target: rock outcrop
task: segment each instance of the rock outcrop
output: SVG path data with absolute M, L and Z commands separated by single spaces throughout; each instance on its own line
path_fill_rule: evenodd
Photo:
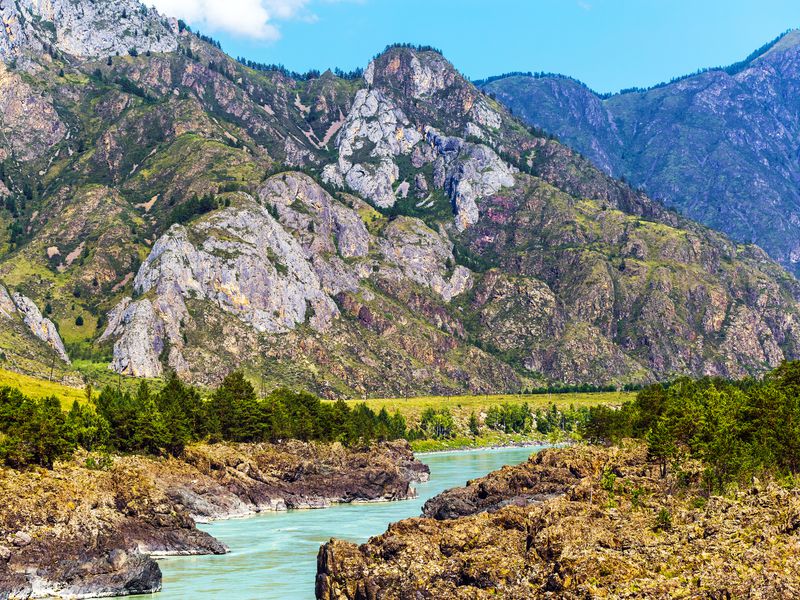
M 114 345 L 114 355 L 110 367 L 115 371 L 133 376 L 150 378 L 159 376 L 163 373 L 162 354 L 167 340 L 163 321 L 156 313 L 152 303 L 148 298 L 133 302 L 130 297 L 125 297 L 112 311 L 109 316 L 109 323 L 100 341 L 104 341 L 115 336 L 119 338 Z
M 31 160 L 41 158 L 66 136 L 67 128 L 60 118 L 53 104 L 51 95 L 35 89 L 18 73 L 9 70 L 4 63 L 0 60 L 0 130 L 15 156 L 23 160 Z
M 308 320 L 311 327 L 324 331 L 339 312 L 336 305 L 322 289 L 322 284 L 298 242 L 284 230 L 264 208 L 251 203 L 218 214 L 189 231 L 181 225 L 174 225 L 156 244 L 134 280 L 134 291 L 141 295 L 150 294 L 154 297 L 127 303 L 120 319 L 112 315 L 105 337 L 121 336 L 115 345 L 114 369 L 127 374 L 155 376 L 161 373 L 159 357 L 168 341 L 169 347 L 168 364 L 179 372 L 187 370 L 181 351 L 184 345 L 180 327 L 190 316 L 185 303 L 187 299 L 206 301 L 223 311 L 234 315 L 260 333 L 283 333 Z
M 155 592 L 161 589 L 161 571 L 152 557 L 179 554 L 217 554 L 227 552 L 225 545 L 195 528 L 195 521 L 244 516 L 258 511 L 324 507 L 336 502 L 405 499 L 415 494 L 410 484 L 427 478 L 427 467 L 416 461 L 405 442 L 383 444 L 360 450 L 348 450 L 340 446 L 289 442 L 281 444 L 193 446 L 187 449 L 184 459 L 115 458 L 110 466 L 90 471 L 80 463 L 88 457 L 80 456 L 68 463 L 58 463 L 54 471 L 26 471 L 0 470 L 0 592 L 13 598 L 64 597 L 89 597 Z
M 379 238 L 370 233 L 358 211 L 375 211 L 365 203 L 353 198 L 351 207 L 332 197 L 309 177 L 296 173 L 287 173 L 269 178 L 258 192 L 260 204 L 242 194 L 235 205 L 187 227 L 176 224 L 156 242 L 133 282 L 137 300 L 125 297 L 108 315 L 108 324 L 100 342 L 114 340 L 113 370 L 126 374 L 150 377 L 161 375 L 165 364 L 183 374 L 191 368 L 184 355 L 186 330 L 196 317 L 190 307 L 200 303 L 209 308 L 198 315 L 205 318 L 209 309 L 234 316 L 242 328 L 258 334 L 278 336 L 304 326 L 323 334 L 331 333 L 341 314 L 336 299 L 343 294 L 362 294 L 374 298 L 368 281 L 380 279 L 401 287 L 413 285 L 428 289 L 445 304 L 469 290 L 473 283 L 471 270 L 456 264 L 451 241 L 443 233 L 434 231 L 418 219 L 401 217 L 385 225 Z
M 125 0 L 113 2 L 76 2 L 69 0 L 21 0 L 12 2 L 4 2 L 0 9 L 0 18 L 3 26 L 0 30 L 0 61 L 7 62 L 24 56 L 44 52 L 46 48 L 54 48 L 74 57 L 85 58 L 96 58 L 127 54 L 130 50 L 160 52 L 176 51 L 178 26 L 176 21 L 169 22 L 163 18 L 152 8 L 148 8 L 136 0 Z
M 383 208 L 393 207 L 397 200 L 407 198 L 412 182 L 418 190 L 429 190 L 424 170 L 432 170 L 433 185 L 446 193 L 452 202 L 457 231 L 461 231 L 478 221 L 479 215 L 478 200 L 514 183 L 514 169 L 501 160 L 492 149 L 481 143 L 471 143 L 460 137 L 446 136 L 431 125 L 440 121 L 420 114 L 411 122 L 401 106 L 409 101 L 408 97 L 396 97 L 396 89 L 375 83 L 376 63 L 372 62 L 364 77 L 371 88 L 359 90 L 345 122 L 337 136 L 338 162 L 325 167 L 324 176 L 329 183 L 349 188 Z M 424 63 L 414 55 L 410 68 L 412 98 L 430 100 L 433 91 L 441 91 L 452 75 L 446 63 L 426 57 Z M 500 116 L 489 109 L 481 98 L 481 110 L 476 110 L 478 120 L 492 129 L 499 128 L 501 121 Z M 483 130 L 471 120 L 463 135 L 483 139 Z M 394 74 L 403 69 L 400 57 L 385 68 Z
M 514 185 L 513 169 L 500 159 L 494 151 L 482 144 L 469 143 L 459 138 L 445 136 L 429 126 L 426 130 L 426 139 L 443 159 L 441 166 L 434 164 L 434 170 L 443 168 L 444 188 L 453 203 L 456 217 L 456 227 L 459 232 L 478 222 L 480 216 L 478 201 L 499 191 L 504 187 L 510 187 Z
M 16 315 L 22 318 L 25 325 L 35 337 L 47 344 L 64 362 L 69 364 L 70 360 L 67 354 L 62 340 L 53 322 L 42 315 L 40 310 L 32 300 L 16 292 L 10 295 L 5 287 L 0 286 L 0 314 L 7 319 L 14 319 Z
M 397 108 L 378 90 L 360 90 L 356 95 L 346 121 L 337 136 L 339 158 L 336 166 L 331 165 L 326 169 L 327 179 L 340 185 L 346 183 L 349 188 L 372 200 L 379 207 L 387 208 L 394 205 L 396 197 L 393 185 L 399 178 L 399 169 L 393 157 L 410 154 L 411 150 L 422 138 L 421 134 L 411 126 L 403 112 Z
M 316 598 L 332 600 L 423 598 L 451 599 L 460 598 L 638 598 L 711 597 L 790 598 L 800 593 L 800 568 L 794 560 L 800 497 L 797 490 L 762 482 L 728 497 L 702 497 L 701 466 L 684 464 L 680 473 L 661 479 L 657 465 L 648 464 L 642 444 L 619 450 L 584 447 L 544 451 L 517 467 L 508 467 L 430 500 L 424 510 L 435 518 L 408 519 L 391 525 L 387 531 L 360 546 L 333 539 L 319 550 Z

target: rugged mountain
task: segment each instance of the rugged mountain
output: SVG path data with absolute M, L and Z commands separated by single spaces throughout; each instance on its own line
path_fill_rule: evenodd
M 508 76 L 493 80 L 481 86 L 525 121 L 553 133 L 611 175 L 624 178 L 693 219 L 724 232 L 737 241 L 758 244 L 793 273 L 800 273 L 800 116 L 796 99 L 800 90 L 800 32 L 795 29 L 763 47 L 742 62 L 729 67 L 712 69 L 646 90 L 635 89 L 608 96 L 600 96 L 576 80 L 565 77 Z
M 539 382 L 640 382 L 679 373 L 739 375 L 759 372 L 799 353 L 797 282 L 755 247 L 739 245 L 678 215 L 605 174 L 564 145 L 531 132 L 433 50 L 392 46 L 373 60 L 361 77 L 305 76 L 230 60 L 212 41 L 133 3 L 56 1 L 5 4 L 5 51 L 0 79 L 3 222 L 7 227 L 0 259 L 0 278 L 10 293 L 24 295 L 57 329 L 73 366 L 56 359 L 65 375 L 110 373 L 154 377 L 170 368 L 197 382 L 213 382 L 239 364 L 267 385 L 294 384 L 328 395 L 514 390 Z M 49 370 L 58 347 L 0 319 L 0 339 L 7 367 L 36 372 Z M 38 349 L 23 361 L 22 347 Z

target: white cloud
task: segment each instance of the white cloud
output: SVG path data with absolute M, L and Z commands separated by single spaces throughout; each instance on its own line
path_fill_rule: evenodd
M 295 19 L 314 20 L 315 16 L 307 10 L 308 0 L 149 0 L 162 14 L 182 19 L 198 29 L 211 32 L 218 31 L 264 40 L 276 40 L 280 38 L 280 32 L 275 21 Z

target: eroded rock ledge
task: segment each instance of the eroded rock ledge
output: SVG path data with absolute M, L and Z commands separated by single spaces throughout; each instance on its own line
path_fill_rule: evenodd
M 427 479 L 429 469 L 414 458 L 406 442 L 385 443 L 351 451 L 338 444 L 328 445 L 292 441 L 279 444 L 232 445 L 199 445 L 188 448 L 183 459 L 116 458 L 106 470 L 87 470 L 84 456 L 58 465 L 54 471 L 28 471 L 0 470 L 0 598 L 30 598 L 55 596 L 74 598 L 149 593 L 161 589 L 161 571 L 153 556 L 188 554 L 220 554 L 228 551 L 224 544 L 196 528 L 195 521 L 242 516 L 265 510 L 326 507 L 332 503 L 406 499 L 415 493 L 410 483 Z
M 680 481 L 673 476 L 660 479 L 657 466 L 646 462 L 646 449 L 637 444 L 621 450 L 585 447 L 543 451 L 519 466 L 507 467 L 429 501 L 423 510 L 433 518 L 408 519 L 391 525 L 387 532 L 360 546 L 334 539 L 322 547 L 318 556 L 317 597 L 326 600 L 425 598 L 507 598 L 792 598 L 800 595 L 800 567 L 796 559 L 800 521 L 800 491 L 757 482 L 750 489 L 728 497 L 703 498 L 700 494 L 701 469 L 698 464 L 684 465 Z

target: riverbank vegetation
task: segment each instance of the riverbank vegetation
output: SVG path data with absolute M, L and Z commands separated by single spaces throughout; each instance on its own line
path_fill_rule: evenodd
M 629 392 L 568 392 L 566 388 L 557 393 L 452 396 L 336 401 L 323 400 L 309 393 L 277 389 L 260 398 L 251 383 L 239 372 L 232 373 L 214 390 L 196 388 L 180 381 L 173 373 L 163 382 L 143 381 L 106 386 L 98 393 L 89 387 L 83 390 L 3 371 L 0 380 L 0 410 L 0 462 L 20 468 L 30 464 L 48 467 L 77 448 L 104 453 L 138 453 L 158 455 L 179 455 L 187 444 L 200 441 L 260 442 L 287 439 L 338 441 L 348 445 L 403 438 L 408 439 L 417 452 L 578 439 L 589 414 L 589 407 L 604 404 L 618 407 L 635 396 Z
M 504 404 L 527 404 L 531 410 L 547 409 L 554 404 L 558 410 L 605 405 L 618 407 L 636 397 L 636 393 L 627 391 L 614 391 L 610 392 L 581 392 L 522 394 L 489 394 L 379 398 L 369 398 L 362 401 L 372 410 L 379 410 L 384 407 L 391 413 L 398 411 L 411 423 L 419 422 L 425 410 L 448 408 L 457 424 L 464 424 L 465 429 L 471 414 L 487 413 L 492 407 Z M 361 401 L 349 400 L 350 404 Z
M 749 379 L 734 381 L 717 378 L 694 380 L 683 378 L 668 384 L 653 385 L 640 390 L 634 400 L 625 403 L 618 410 L 601 406 L 591 408 L 581 433 L 590 441 L 616 443 L 626 438 L 639 438 L 646 441 L 650 459 L 657 462 L 662 477 L 672 474 L 681 479 L 682 466 L 689 459 L 699 459 L 704 466 L 703 480 L 707 493 L 720 493 L 739 483 L 745 483 L 758 476 L 774 476 L 795 482 L 800 470 L 800 361 L 785 363 L 759 380 Z
M 577 434 L 579 424 L 587 417 L 586 408 L 601 403 L 618 406 L 634 395 L 626 392 L 480 395 L 334 401 L 321 400 L 310 394 L 278 389 L 259 399 L 252 385 L 240 373 L 231 374 L 216 391 L 192 387 L 171 376 L 163 383 L 155 381 L 123 381 L 118 385 L 106 385 L 100 393 L 0 370 L 0 435 L 0 462 L 21 467 L 30 463 L 45 466 L 79 448 L 110 453 L 179 454 L 187 443 L 198 441 L 223 441 L 246 442 L 293 438 L 305 440 L 338 441 L 349 443 L 408 438 L 416 452 L 509 445 L 541 441 L 557 442 Z
M 589 417 L 589 407 L 558 407 L 552 403 L 542 408 L 533 408 L 526 402 L 504 402 L 470 412 L 467 418 L 456 419 L 448 405 L 438 409 L 430 407 L 424 410 L 420 417 L 418 427 L 409 429 L 407 437 L 416 452 L 426 452 L 475 448 L 491 446 L 502 446 L 549 442 L 553 444 L 569 440 L 581 439 L 581 431 Z
M 401 414 L 409 424 L 408 438 L 415 452 L 425 452 L 535 443 L 553 443 L 580 439 L 582 425 L 589 416 L 588 408 L 600 404 L 618 407 L 636 396 L 633 392 L 567 392 L 556 394 L 522 394 L 435 396 L 379 399 L 366 399 L 365 404 L 374 410 L 380 408 Z
M 312 394 L 279 389 L 262 399 L 258 398 L 252 385 L 238 372 L 233 372 L 205 401 L 196 388 L 183 383 L 175 374 L 170 375 L 162 388 L 155 393 L 147 382 L 141 382 L 135 393 L 107 386 L 96 398 L 88 387 L 85 403 L 75 401 L 68 412 L 63 411 L 57 397 L 31 398 L 14 388 L 0 388 L 0 461 L 16 468 L 35 465 L 51 468 L 56 460 L 66 456 L 79 447 L 89 451 L 178 455 L 188 443 L 204 440 L 212 441 L 259 442 L 286 439 L 338 441 L 348 445 L 375 440 L 390 440 L 406 437 L 406 422 L 400 414 L 390 415 L 384 410 L 376 412 L 362 404 L 351 407 L 344 402 L 325 403 Z

